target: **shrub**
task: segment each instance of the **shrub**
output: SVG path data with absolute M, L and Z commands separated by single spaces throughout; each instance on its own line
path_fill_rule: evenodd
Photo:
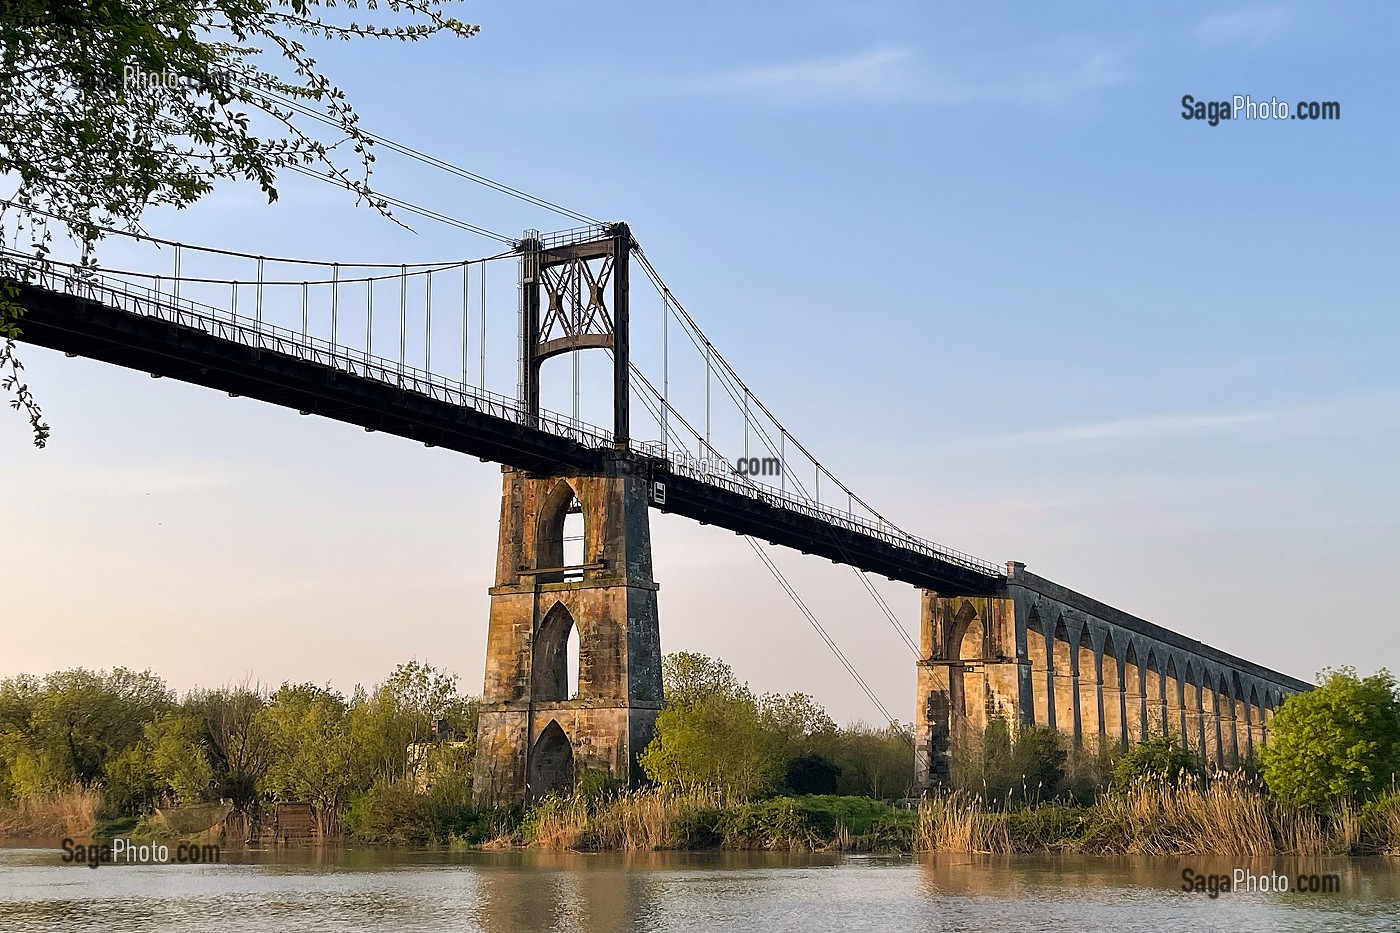
M 1203 766 L 1195 754 L 1182 747 L 1177 737 L 1169 732 L 1153 735 L 1131 746 L 1119 759 L 1113 771 L 1113 783 L 1116 788 L 1125 789 L 1144 779 L 1163 780 L 1174 787 L 1186 778 L 1200 778 L 1204 776 Z
M 353 796 L 345 814 L 344 823 L 351 834 L 360 841 L 382 843 L 424 843 L 434 841 L 438 835 L 435 829 L 430 798 L 407 781 L 378 779 L 366 790 Z
M 833 795 L 837 793 L 839 778 L 843 769 L 824 756 L 814 752 L 801 755 L 788 760 L 784 780 L 785 787 L 792 795 Z

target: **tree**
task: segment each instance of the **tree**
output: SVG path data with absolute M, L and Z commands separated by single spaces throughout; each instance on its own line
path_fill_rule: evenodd
M 747 797 L 771 790 L 783 771 L 785 748 L 781 737 L 763 724 L 760 703 L 747 686 L 738 682 L 727 663 L 699 654 L 684 652 L 663 657 L 663 681 L 668 706 L 657 717 L 655 737 L 639 759 L 649 778 L 660 783 L 709 786 Z
M 882 728 L 857 721 L 833 734 L 820 736 L 820 741 L 814 742 L 815 748 L 839 766 L 838 789 L 843 794 L 883 799 L 907 796 L 914 777 L 914 761 L 912 731 L 901 724 L 891 723 Z
M 690 707 L 713 695 L 733 695 L 742 688 L 727 662 L 692 652 L 679 652 L 665 655 L 662 662 L 663 690 L 667 705 L 675 707 Z
M 839 789 L 839 780 L 842 768 L 821 754 L 813 752 L 809 752 L 787 759 L 783 781 L 786 792 L 797 795 L 816 794 L 837 794 Z
M 1032 804 L 1055 797 L 1065 790 L 1067 752 L 1063 737 L 1056 729 L 1032 724 L 1019 724 L 1013 736 L 1012 727 L 1003 719 L 994 717 L 980 733 L 970 729 L 950 761 L 952 785 L 960 790 L 976 794 L 997 805 L 1028 803 Z
M 91 784 L 102 780 L 106 762 L 141 740 L 145 724 L 173 707 L 174 697 L 162 680 L 149 672 L 136 672 L 122 668 L 95 672 L 80 668 L 51 674 L 41 682 L 33 678 L 15 678 L 0 684 L 0 752 L 15 794 L 21 796 L 53 792 L 75 783 Z
M 755 796 L 771 790 L 782 771 L 784 759 L 779 738 L 761 727 L 757 702 L 746 687 L 732 694 L 715 693 L 688 706 L 669 706 L 657 716 L 655 737 L 642 754 L 640 762 L 649 778 L 659 783 L 687 786 L 703 785 L 745 797 Z
M 777 736 L 782 743 L 786 754 L 795 755 L 806 751 L 805 747 L 814 735 L 836 733 L 836 727 L 826 710 L 809 695 L 801 693 L 785 694 L 765 694 L 759 699 L 760 719 L 763 727 Z
M 262 789 L 279 801 L 308 801 L 315 805 L 322 835 L 331 835 L 335 830 L 340 809 L 355 786 L 353 771 L 354 749 L 348 726 L 348 703 L 339 693 L 310 684 L 292 685 L 284 684 L 272 697 L 268 705 L 256 714 L 271 738 L 273 759 L 264 777 Z
M 204 742 L 203 722 L 197 716 L 187 713 L 168 713 L 145 725 L 143 740 L 138 747 L 144 758 L 159 795 L 174 800 L 180 807 L 202 802 L 210 789 L 213 774 Z
M 357 766 L 365 783 L 377 778 L 394 779 L 410 777 L 414 767 L 425 762 L 423 757 L 410 757 L 410 748 L 429 741 L 435 735 L 435 723 L 442 721 L 450 734 L 475 738 L 477 701 L 458 693 L 458 676 L 415 660 L 399 665 L 372 694 L 357 693 L 350 711 L 350 729 L 355 742 Z
M 257 714 L 266 704 L 260 693 L 244 685 L 189 696 L 185 704 L 200 714 L 213 756 L 213 779 L 215 796 L 230 799 L 235 807 L 244 810 L 255 804 L 258 784 L 271 764 L 273 744 L 264 719 Z
M 48 259 L 54 223 L 78 244 L 86 267 L 105 227 L 137 227 L 147 206 L 187 207 L 211 191 L 218 180 L 252 180 L 272 202 L 280 169 L 314 166 L 386 215 L 389 209 L 369 186 L 373 147 L 343 93 L 323 73 L 302 39 L 346 40 L 356 38 L 417 41 L 440 32 L 468 38 L 478 30 L 442 12 L 449 0 L 363 0 L 368 23 L 319 12 L 335 0 L 103 0 L 9 0 L 0 6 L 0 176 L 17 178 L 17 190 L 0 204 L 0 385 L 12 395 L 11 406 L 27 412 L 36 446 L 45 446 L 49 428 L 23 379 L 13 343 L 20 326 L 15 281 L 25 281 Z M 5 241 L 5 213 L 17 209 L 27 250 Z M 338 162 L 334 153 L 342 144 L 359 159 L 353 173 Z
M 1270 741 L 1262 751 L 1263 775 L 1270 792 L 1292 805 L 1318 806 L 1340 798 L 1378 792 L 1392 783 L 1400 771 L 1400 692 L 1395 677 L 1386 669 L 1361 679 L 1352 667 L 1323 670 L 1316 689 L 1286 697 L 1273 717 Z

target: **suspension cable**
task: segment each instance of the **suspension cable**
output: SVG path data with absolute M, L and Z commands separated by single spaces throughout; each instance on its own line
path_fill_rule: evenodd
M 368 131 L 360 130 L 360 135 L 388 149 L 433 167 L 538 207 L 586 224 L 600 224 L 597 219 L 528 193 L 469 170 L 407 145 Z M 322 123 L 337 128 L 342 128 L 339 122 L 300 102 L 255 86 L 243 85 L 245 89 L 254 90 L 281 104 Z
M 745 535 L 745 539 L 805 617 L 881 714 L 887 724 L 898 723 L 897 717 L 892 716 L 851 662 L 839 647 L 769 556 L 752 537 Z

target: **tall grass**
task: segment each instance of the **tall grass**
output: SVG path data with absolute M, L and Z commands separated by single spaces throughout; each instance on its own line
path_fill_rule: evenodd
M 898 809 L 868 798 L 829 796 L 780 797 L 757 801 L 734 800 L 701 788 L 660 788 L 641 789 L 597 798 L 580 795 L 547 798 L 527 813 L 511 842 L 546 849 L 610 849 L 642 851 L 704 847 L 709 848 L 802 850 L 831 849 L 868 850 L 907 850 L 913 847 L 917 819 L 914 812 Z
M 1286 807 L 1266 796 L 1254 783 L 1238 773 L 1226 773 L 1207 780 L 1189 779 L 1174 786 L 1166 781 L 1142 782 L 1127 790 L 1112 792 L 1100 797 L 1079 848 L 1100 854 L 1137 854 L 1170 856 L 1211 854 L 1250 856 L 1281 855 L 1311 856 L 1354 852 L 1360 844 L 1360 825 L 1354 808 L 1344 800 L 1328 813 Z
M 702 813 L 717 810 L 722 806 L 722 798 L 715 793 L 697 789 L 672 791 L 661 788 L 651 788 L 625 793 L 602 803 L 594 819 L 595 844 L 600 848 L 607 848 L 644 851 L 682 848 L 693 845 L 704 824 L 699 818 Z
M 724 805 L 724 798 L 717 793 L 700 789 L 647 788 L 594 799 L 581 795 L 547 797 L 531 810 L 515 835 L 513 842 L 545 849 L 621 849 L 633 851 L 683 848 L 699 842 L 710 842 L 712 819 L 705 819 Z
M 1367 849 L 1382 854 L 1400 856 L 1400 792 L 1393 788 L 1389 793 L 1363 807 L 1358 817 L 1362 837 L 1366 842 Z
M 1242 774 L 1218 774 L 1212 780 L 1146 781 L 1101 795 L 1093 806 L 1081 807 L 1050 803 L 1002 810 L 990 806 L 979 796 L 957 791 L 925 798 L 918 809 L 917 849 L 936 852 L 995 853 L 1058 850 L 1103 855 L 1136 854 L 1154 856 L 1213 855 L 1262 856 L 1282 855 L 1311 856 L 1373 852 L 1400 852 L 1400 795 L 1390 795 L 1359 810 L 1345 800 L 1326 811 L 1289 808 L 1273 800 Z
M 991 811 L 981 797 L 960 791 L 954 791 L 940 796 L 925 798 L 919 805 L 916 838 L 916 847 L 922 851 L 969 853 L 998 853 L 1011 851 L 1011 841 L 1007 832 L 1006 814 Z
M 56 794 L 20 798 L 13 806 L 0 810 L 0 837 L 51 838 L 55 839 L 69 837 L 78 839 L 90 837 L 97 823 L 103 807 L 103 795 L 96 789 L 75 784 L 67 790 Z

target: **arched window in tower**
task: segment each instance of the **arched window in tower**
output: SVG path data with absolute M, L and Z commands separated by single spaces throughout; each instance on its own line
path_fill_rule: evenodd
M 570 700 L 578 699 L 580 691 L 580 639 L 577 625 L 571 627 L 566 646 L 566 667 L 567 687 L 565 695 Z
M 573 487 L 566 481 L 560 480 L 551 490 L 539 506 L 536 531 L 535 568 L 557 568 L 581 562 L 566 560 L 566 526 L 571 515 L 577 519 L 581 529 L 582 517 Z M 556 569 L 550 572 L 537 574 L 536 580 L 541 583 L 563 582 L 566 574 Z
M 575 498 L 566 508 L 562 533 L 563 556 L 562 565 L 568 567 L 576 567 L 585 563 L 584 520 L 580 504 Z M 566 582 L 582 580 L 584 571 L 574 570 L 564 572 L 563 578 Z
M 536 700 L 543 702 L 557 702 L 570 699 L 578 681 L 577 655 L 570 657 L 570 646 L 578 643 L 574 619 L 563 603 L 556 603 L 545 615 L 537 630 L 534 643 L 533 674 Z

